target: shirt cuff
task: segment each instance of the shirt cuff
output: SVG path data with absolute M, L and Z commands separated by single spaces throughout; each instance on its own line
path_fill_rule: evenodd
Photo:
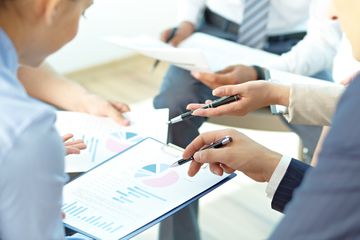
M 267 195 L 268 198 L 272 199 L 281 181 L 286 173 L 287 170 L 292 158 L 286 156 L 282 156 L 282 157 L 273 174 L 272 175 L 265 191 Z

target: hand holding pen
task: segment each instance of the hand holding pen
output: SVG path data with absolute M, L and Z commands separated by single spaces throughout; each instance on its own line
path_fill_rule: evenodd
M 195 25 L 190 22 L 186 21 L 181 23 L 178 27 L 168 29 L 164 31 L 161 35 L 161 39 L 162 41 L 170 44 L 176 47 L 184 40 L 190 36 L 195 30 Z M 156 68 L 159 63 L 158 59 L 154 64 L 153 66 L 153 70 Z
M 208 104 L 204 105 L 202 105 L 199 109 L 206 109 L 215 108 L 224 105 L 240 100 L 240 98 L 238 95 L 234 95 L 232 96 L 226 96 L 218 99 Z M 198 109 L 194 109 L 196 110 L 189 111 L 182 114 L 176 117 L 175 117 L 168 121 L 168 124 L 174 124 L 190 118 L 194 117 L 193 113 Z
M 175 28 L 169 29 L 163 33 L 163 37 L 162 35 L 161 39 L 162 40 L 166 43 L 168 43 L 174 38 L 177 31 L 177 30 L 176 26 Z M 156 60 L 154 63 L 153 67 L 153 71 L 156 69 L 160 62 L 160 60 Z
M 205 146 L 199 149 L 201 150 L 198 151 L 202 151 L 208 149 L 215 149 L 220 148 L 232 142 L 232 138 L 228 136 L 223 137 L 223 138 L 211 143 L 211 144 Z M 190 158 L 185 159 L 181 159 L 177 161 L 171 165 L 169 166 L 172 167 L 180 166 L 182 165 L 195 159 L 194 158 L 192 155 Z

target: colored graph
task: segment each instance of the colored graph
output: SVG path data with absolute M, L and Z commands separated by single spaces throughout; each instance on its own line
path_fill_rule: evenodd
M 170 186 L 176 183 L 179 179 L 179 175 L 174 171 L 169 169 L 169 165 L 165 164 L 151 164 L 143 167 L 136 172 L 135 177 L 139 179 L 144 185 L 157 188 L 166 187 Z
M 62 209 L 66 216 L 70 216 L 74 218 L 76 218 L 83 223 L 90 226 L 109 233 L 114 233 L 121 229 L 124 226 L 116 224 L 112 221 L 106 220 L 105 217 L 91 214 L 91 212 L 88 208 L 83 206 L 77 202 L 73 202 L 71 203 L 67 203 L 63 204 L 63 208 Z
M 155 200 L 166 201 L 167 200 L 163 198 L 141 188 L 137 186 L 133 187 L 129 187 L 125 190 L 127 191 L 120 191 L 118 190 L 113 198 L 113 200 L 123 204 L 131 204 L 140 199 L 151 199 Z
M 89 154 L 91 161 L 91 162 L 95 162 L 99 143 L 99 139 L 95 137 L 89 137 L 84 135 L 83 134 L 82 139 L 86 145 L 87 146 L 86 150 L 83 151 L 88 153 L 86 154 Z M 82 154 L 84 154 L 83 152 Z
M 106 145 L 107 149 L 111 151 L 111 152 L 118 153 L 123 151 L 141 140 L 142 140 L 142 137 L 141 137 L 137 134 L 133 132 L 129 132 L 125 131 L 124 132 L 118 131 L 120 132 L 115 132 L 110 134 L 106 141 Z

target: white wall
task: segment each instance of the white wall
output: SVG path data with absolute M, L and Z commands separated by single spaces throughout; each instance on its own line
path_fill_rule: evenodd
M 133 36 L 140 34 L 148 34 L 156 37 L 164 28 L 175 25 L 176 11 L 176 0 L 95 0 L 93 5 L 86 13 L 86 18 L 82 19 L 78 36 L 70 43 L 58 52 L 48 58 L 48 62 L 59 72 L 64 73 L 73 71 L 99 64 L 123 57 L 128 56 L 131 52 L 110 44 L 102 40 L 101 37 L 110 35 Z

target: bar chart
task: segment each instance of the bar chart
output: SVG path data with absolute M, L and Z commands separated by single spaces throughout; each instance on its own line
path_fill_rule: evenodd
M 84 135 L 83 134 L 81 139 L 83 140 L 87 147 L 85 151 L 86 151 L 91 160 L 91 162 L 95 162 L 96 160 L 97 152 L 99 144 L 99 138 L 95 137 L 88 137 Z
M 123 225 L 116 224 L 112 221 L 106 220 L 103 216 L 95 215 L 97 214 L 92 214 L 90 210 L 87 207 L 83 206 L 77 202 L 71 202 L 73 203 L 64 204 L 62 209 L 66 216 L 69 216 L 73 218 L 77 218 L 77 221 L 79 221 L 85 224 L 97 229 L 108 233 L 111 234 L 115 233 L 123 228 Z
M 137 186 L 133 186 L 135 187 L 128 187 L 125 191 L 121 191 L 117 190 L 113 199 L 114 200 L 122 204 L 131 204 L 135 203 L 139 200 L 144 200 L 144 199 L 148 200 L 151 199 L 153 200 L 166 202 L 167 200 L 157 195 L 143 189 Z

